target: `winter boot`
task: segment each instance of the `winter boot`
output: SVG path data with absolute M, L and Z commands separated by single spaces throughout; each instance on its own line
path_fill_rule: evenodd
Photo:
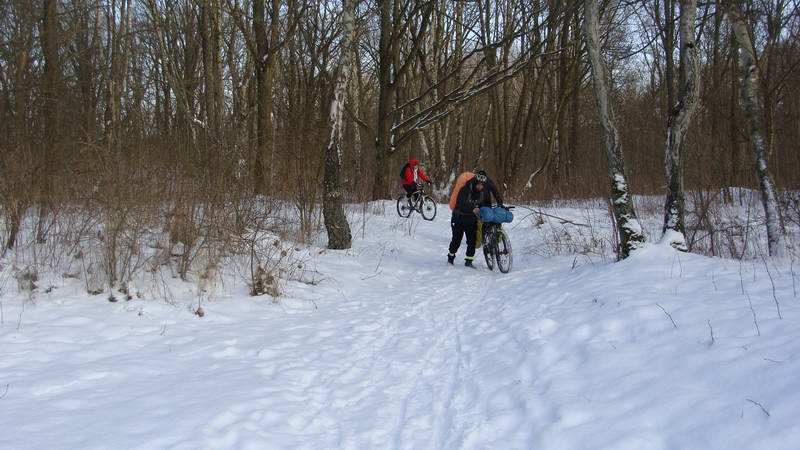
M 452 254 L 448 253 L 447 258 L 447 260 L 448 264 L 452 265 L 454 264 L 455 254 Z
M 476 268 L 473 264 L 473 262 L 474 258 L 470 259 L 469 258 L 465 260 L 465 267 L 471 268 L 475 269 Z

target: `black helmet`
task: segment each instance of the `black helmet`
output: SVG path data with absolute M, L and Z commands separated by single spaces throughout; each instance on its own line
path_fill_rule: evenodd
M 482 183 L 486 183 L 488 179 L 488 176 L 487 176 L 485 171 L 480 171 L 476 173 L 475 177 L 476 181 Z

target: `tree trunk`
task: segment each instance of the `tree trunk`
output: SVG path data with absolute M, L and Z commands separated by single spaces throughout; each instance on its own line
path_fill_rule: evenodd
M 280 0 L 272 0 L 272 9 L 270 13 L 270 34 L 268 39 L 266 32 L 265 17 L 265 0 L 254 0 L 253 5 L 253 21 L 257 50 L 257 58 L 255 62 L 257 91 L 256 150 L 254 157 L 254 184 L 256 193 L 265 193 L 270 187 L 266 181 L 271 178 L 267 172 L 272 170 L 273 153 L 274 149 L 273 106 L 273 87 L 277 66 L 277 47 L 279 34 Z
M 222 108 L 222 87 L 220 27 L 219 18 L 221 10 L 218 0 L 203 0 L 201 7 L 201 20 L 200 27 L 203 61 L 204 97 L 207 129 L 211 131 L 215 139 L 220 139 Z
M 392 62 L 394 58 L 392 54 L 392 10 L 393 0 L 381 0 L 379 4 L 380 12 L 380 28 L 378 66 L 378 79 L 379 83 L 378 102 L 378 112 L 375 148 L 376 165 L 372 196 L 373 200 L 387 198 L 388 190 L 383 181 L 387 171 L 387 159 L 394 149 L 391 130 L 393 122 L 395 80 L 392 79 Z
M 614 112 L 609 97 L 605 65 L 601 58 L 598 25 L 598 7 L 597 0 L 585 0 L 584 5 L 585 9 L 584 34 L 592 75 L 597 109 L 606 151 L 607 170 L 611 186 L 611 203 L 619 239 L 618 258 L 623 259 L 627 257 L 645 242 L 645 238 L 636 216 L 629 185 L 626 176 L 624 161 L 618 130 L 616 129 Z
M 350 74 L 351 54 L 350 48 L 353 43 L 355 0 L 343 0 L 343 12 L 342 16 L 343 38 L 341 53 L 334 93 L 330 111 L 331 131 L 330 140 L 325 151 L 324 176 L 323 216 L 328 238 L 328 249 L 347 249 L 351 247 L 351 232 L 343 206 L 343 195 L 340 179 L 342 152 L 341 147 L 344 128 L 344 104 L 346 100 L 348 83 Z
M 685 240 L 685 210 L 683 168 L 683 150 L 686 133 L 692 119 L 699 94 L 699 62 L 694 29 L 697 9 L 696 0 L 681 0 L 680 31 L 681 55 L 679 96 L 677 104 L 671 109 L 667 120 L 665 150 L 665 167 L 668 184 L 668 192 L 666 198 L 663 229 L 664 237 L 669 239 L 672 246 L 682 251 L 688 250 Z
M 734 1 L 726 1 L 725 4 L 732 29 L 739 47 L 739 59 L 741 75 L 741 87 L 740 98 L 741 106 L 749 127 L 750 142 L 755 152 L 756 168 L 766 220 L 769 254 L 773 257 L 786 256 L 786 245 L 783 233 L 780 212 L 775 184 L 769 170 L 766 144 L 764 136 L 763 116 L 760 111 L 758 103 L 758 67 L 754 48 L 751 42 L 746 20 L 738 4 Z
M 56 155 L 57 135 L 59 131 L 59 112 L 58 102 L 60 74 L 59 47 L 58 4 L 56 0 L 45 0 L 43 4 L 41 43 L 44 60 L 44 83 L 43 87 L 44 99 L 44 143 L 39 162 L 39 172 L 37 176 L 39 180 L 39 202 L 36 237 L 37 243 L 44 243 L 46 238 L 45 222 L 52 209 L 53 178 L 57 175 L 53 171 Z

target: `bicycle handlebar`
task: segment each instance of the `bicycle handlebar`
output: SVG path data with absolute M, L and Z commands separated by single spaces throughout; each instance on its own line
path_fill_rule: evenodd
M 505 209 L 510 211 L 511 210 L 515 209 L 515 206 L 503 205 L 495 205 L 492 207 L 501 207 Z

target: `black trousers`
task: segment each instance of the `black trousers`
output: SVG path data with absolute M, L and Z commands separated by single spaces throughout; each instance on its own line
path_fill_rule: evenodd
M 470 224 L 465 224 L 455 220 L 451 220 L 452 239 L 449 248 L 449 252 L 452 256 L 457 252 L 461 244 L 464 235 L 466 234 L 467 248 L 466 253 L 467 259 L 473 259 L 475 254 L 475 250 L 477 234 L 477 221 Z
M 419 185 L 415 183 L 411 183 L 413 184 L 404 184 L 403 187 L 407 193 L 407 198 L 411 198 L 412 194 L 413 194 L 419 190 Z

